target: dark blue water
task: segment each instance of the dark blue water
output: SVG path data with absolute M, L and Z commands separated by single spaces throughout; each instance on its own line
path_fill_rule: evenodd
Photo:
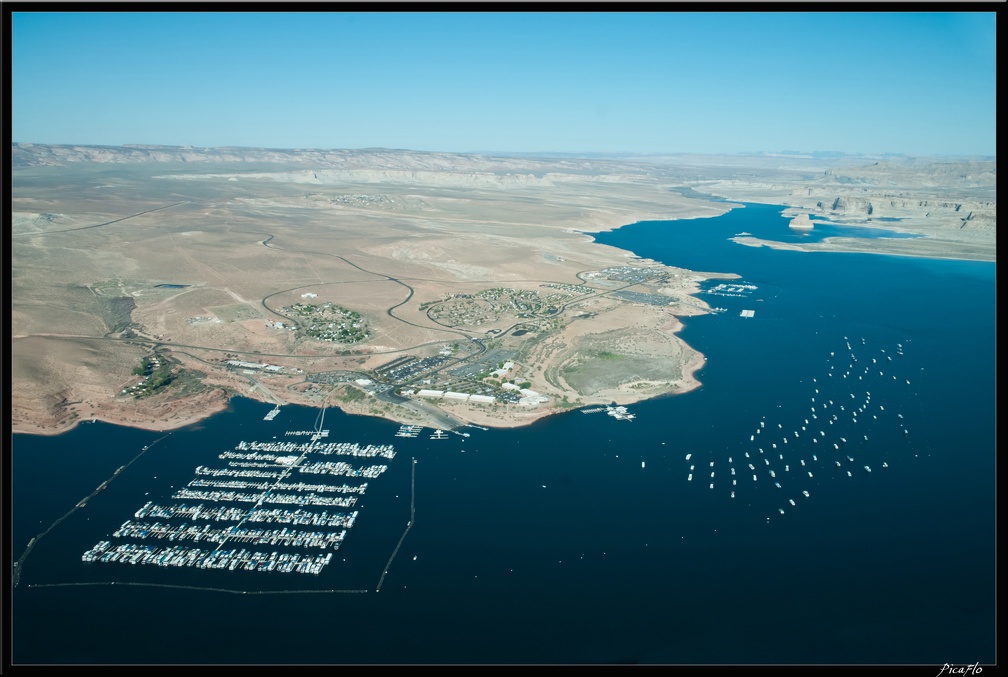
M 153 497 L 165 497 L 235 443 L 313 427 L 319 411 L 287 405 L 273 422 L 262 421 L 268 405 L 236 398 L 230 411 L 169 435 L 87 423 L 59 437 L 14 436 L 12 557 L 122 465 L 129 464 L 105 489 L 42 536 L 26 559 L 13 599 L 13 663 L 369 663 L 904 663 L 927 664 L 995 662 L 994 264 L 852 254 L 786 252 L 736 245 L 728 239 L 741 231 L 777 241 L 790 234 L 779 208 L 749 204 L 715 219 L 633 224 L 597 238 L 636 254 L 694 270 L 735 273 L 758 288 L 745 298 L 704 297 L 726 312 L 685 320 L 684 339 L 708 357 L 695 392 L 631 405 L 632 423 L 574 411 L 516 430 L 476 431 L 441 441 L 395 438 L 396 423 L 328 411 L 325 426 L 333 440 L 396 444 L 388 471 L 369 483 L 356 526 L 320 576 L 198 571 L 81 563 L 81 555 Z M 414 521 L 410 527 L 411 463 L 416 458 Z

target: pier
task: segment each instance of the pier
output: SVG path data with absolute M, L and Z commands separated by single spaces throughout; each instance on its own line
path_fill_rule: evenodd
M 340 548 L 358 519 L 357 505 L 371 481 L 383 474 L 396 454 L 393 445 L 323 440 L 330 432 L 322 427 L 324 409 L 312 431 L 289 430 L 281 441 L 238 440 L 233 449 L 218 454 L 218 463 L 195 466 L 192 479 L 165 499 L 147 501 L 111 535 L 81 555 L 84 562 L 290 573 L 319 574 L 331 561 L 333 552 Z M 81 506 L 106 486 L 106 482 L 80 502 Z

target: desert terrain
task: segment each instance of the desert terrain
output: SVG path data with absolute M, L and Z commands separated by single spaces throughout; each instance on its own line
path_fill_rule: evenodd
M 677 337 L 681 318 L 711 311 L 697 293 L 703 280 L 735 277 L 732 271 L 692 271 L 665 266 L 593 241 L 591 234 L 635 222 L 717 216 L 731 206 L 710 197 L 785 205 L 785 216 L 807 214 L 844 225 L 878 226 L 921 235 L 911 239 L 834 238 L 817 244 L 788 245 L 740 236 L 742 245 L 986 260 L 996 259 L 996 162 L 799 156 L 556 157 L 463 155 L 384 150 L 298 150 L 12 145 L 10 405 L 14 432 L 55 435 L 82 421 L 97 420 L 154 430 L 168 430 L 204 419 L 239 395 L 278 405 L 336 406 L 348 412 L 443 428 L 465 423 L 499 427 L 520 426 L 569 408 L 688 392 L 699 385 L 694 375 L 706 358 Z

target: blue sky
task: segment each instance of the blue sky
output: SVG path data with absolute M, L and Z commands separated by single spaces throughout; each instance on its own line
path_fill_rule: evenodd
M 996 155 L 996 33 L 994 9 L 975 13 L 891 12 L 557 12 L 280 13 L 12 12 L 10 85 L 13 141 L 38 143 L 116 145 L 129 143 L 286 148 L 401 148 L 417 150 L 594 153 L 724 153 L 791 150 L 926 155 Z

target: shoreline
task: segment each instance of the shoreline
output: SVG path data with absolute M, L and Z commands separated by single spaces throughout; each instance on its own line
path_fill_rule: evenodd
M 232 393 L 220 379 L 210 379 L 209 390 L 191 397 L 164 401 L 143 401 L 138 410 L 122 411 L 121 406 L 107 407 L 97 406 L 81 401 L 73 404 L 82 405 L 71 413 L 76 414 L 68 421 L 69 410 L 49 425 L 30 420 L 12 421 L 11 434 L 53 436 L 65 433 L 84 423 L 99 421 L 113 425 L 157 432 L 166 432 L 198 423 L 228 408 L 231 397 L 239 396 L 269 404 L 275 403 L 259 391 L 262 398 L 253 396 L 257 389 L 242 393 Z M 489 411 L 451 402 L 445 407 L 427 403 L 458 421 L 495 428 L 516 428 L 530 425 L 543 418 L 589 406 L 596 406 L 614 401 L 627 405 L 654 398 L 688 393 L 702 384 L 694 378 L 694 373 L 705 364 L 706 358 L 687 345 L 694 355 L 684 366 L 683 386 L 673 391 L 643 394 L 617 388 L 586 398 L 577 406 L 541 405 L 527 409 L 517 405 L 496 405 Z M 739 245 L 811 253 L 822 251 L 833 253 L 865 253 L 945 260 L 995 262 L 983 255 L 949 254 L 945 248 L 951 243 L 927 238 L 891 239 L 879 247 L 879 237 L 863 241 L 854 238 L 830 238 L 813 244 L 786 243 L 745 236 L 730 238 Z M 593 233 L 607 232 L 642 221 L 712 218 L 731 210 L 724 209 L 718 214 L 694 214 L 672 217 L 641 213 L 630 215 L 606 214 L 603 227 L 573 231 L 593 239 Z M 401 423 L 417 422 L 330 403 L 348 415 L 374 416 Z M 285 391 L 286 403 L 321 408 L 322 404 L 307 397 L 291 397 L 291 391 Z M 707 278 L 735 279 L 736 273 L 709 273 L 690 271 Z M 153 403 L 162 415 L 167 405 L 168 416 L 145 416 L 143 411 Z M 421 415 L 429 427 L 437 427 L 435 414 Z M 679 321 L 671 333 L 677 334 L 682 325 Z M 956 241 L 957 246 L 966 247 L 968 243 Z M 630 256 L 639 256 L 634 252 L 622 249 Z
M 822 252 L 840 254 L 868 254 L 928 259 L 996 263 L 996 255 L 987 255 L 986 246 L 971 256 L 965 252 L 947 252 L 946 248 L 951 244 L 955 244 L 961 249 L 966 249 L 967 245 L 961 242 L 952 243 L 923 237 L 919 239 L 873 238 L 862 241 L 858 238 L 840 237 L 829 237 L 819 242 L 811 243 L 790 243 L 745 236 L 737 236 L 730 239 L 740 245 L 758 248 L 763 247 L 783 251 L 798 251 L 806 253 Z M 879 240 L 885 240 L 880 247 Z
M 108 337 L 22 331 L 43 324 L 27 310 L 13 311 L 23 376 L 11 382 L 19 398 L 13 401 L 11 431 L 16 434 L 58 435 L 90 420 L 151 431 L 169 431 L 197 423 L 227 408 L 232 397 L 240 396 L 270 404 L 280 401 L 310 407 L 335 406 L 348 414 L 375 416 L 402 423 L 442 423 L 450 418 L 492 427 L 517 428 L 574 408 L 616 402 L 624 405 L 668 395 L 687 393 L 700 386 L 694 375 L 707 359 L 677 337 L 683 317 L 710 311 L 694 283 L 703 279 L 739 279 L 738 273 L 679 270 L 694 278 L 693 288 L 674 285 L 660 292 L 679 296 L 683 302 L 669 312 L 674 322 L 658 319 L 651 308 L 616 307 L 601 295 L 584 299 L 577 315 L 557 333 L 545 333 L 535 358 L 510 377 L 526 380 L 552 401 L 528 407 L 514 404 L 486 405 L 443 401 L 401 406 L 367 394 L 347 392 L 338 384 L 328 392 L 301 392 L 293 380 L 267 380 L 274 395 L 252 379 L 225 372 L 217 358 L 190 354 L 185 350 L 233 350 L 236 354 L 265 356 L 286 351 L 290 357 L 306 358 L 305 369 L 316 372 L 364 369 L 378 364 L 368 346 L 354 353 L 357 360 L 323 353 L 305 355 L 303 346 L 278 344 L 272 329 L 264 329 L 246 299 L 280 294 L 258 280 L 225 281 L 220 285 L 195 285 L 187 292 L 194 300 L 177 311 L 200 316 L 217 313 L 226 323 L 198 335 L 173 325 L 174 297 L 139 304 L 131 318 L 145 328 L 145 343 L 90 345 L 87 339 Z M 431 277 L 418 300 L 428 300 L 461 285 L 468 294 L 479 283 L 506 285 L 512 280 L 564 280 L 604 266 L 660 263 L 629 250 L 599 244 L 595 236 L 640 222 L 712 219 L 751 203 L 780 205 L 784 214 L 810 211 L 807 196 L 768 186 L 733 186 L 736 197 L 723 196 L 728 187 L 671 200 L 652 196 L 653 186 L 628 183 L 628 195 L 586 190 L 581 184 L 564 184 L 559 202 L 543 202 L 540 211 L 560 217 L 531 220 L 546 229 L 548 245 L 539 244 L 544 232 L 528 228 L 523 211 L 501 224 L 518 223 L 520 231 L 493 232 L 497 246 L 481 259 L 438 228 L 431 231 L 438 238 L 426 249 L 362 242 L 354 252 L 367 273 L 372 260 L 402 262 L 393 269 Z M 731 238 L 738 245 L 808 252 L 865 253 L 945 260 L 996 262 L 995 235 L 982 213 L 973 231 L 960 231 L 938 223 L 907 222 L 886 227 L 920 235 L 919 239 L 832 237 L 816 243 L 788 243 L 743 236 Z M 622 381 L 637 377 L 629 366 L 598 381 L 564 380 L 562 371 L 591 356 L 619 332 L 649 345 L 640 355 L 674 362 L 682 371 L 655 382 Z M 118 395 L 131 378 L 127 367 L 152 349 L 153 341 L 186 370 L 202 372 L 198 391 L 167 391 L 139 400 Z M 423 326 L 427 319 L 410 307 L 395 316 L 380 302 L 367 309 L 380 319 L 380 310 L 404 324 L 375 325 L 394 337 L 387 353 L 403 355 L 444 336 L 442 329 Z M 464 223 L 499 223 L 478 210 L 452 212 L 458 198 L 434 189 L 431 205 L 414 206 L 394 189 L 388 199 L 409 207 L 407 215 L 424 229 L 432 205 Z M 129 288 L 120 279 L 115 287 L 104 281 L 97 294 L 129 299 L 142 285 Z M 314 273 L 325 284 L 342 284 L 343 269 L 337 266 Z M 381 280 L 374 283 L 374 296 L 404 305 L 398 294 L 385 291 Z M 108 331 L 112 319 L 88 308 L 98 320 L 90 331 Z M 834 215 L 830 224 L 876 227 Z M 449 330 L 454 334 L 482 334 L 478 324 Z M 570 210 L 566 201 L 573 190 L 577 203 L 595 206 Z M 673 346 L 653 341 L 654 333 L 672 337 Z M 539 258 L 526 256 L 530 242 L 536 242 Z M 595 387 L 608 388 L 586 396 L 579 394 Z M 196 221 L 184 235 L 201 232 Z M 333 214 L 365 208 L 355 204 Z M 64 344 L 50 345 L 60 337 L 71 338 Z
M 474 424 L 496 429 L 513 429 L 533 424 L 542 419 L 588 407 L 606 405 L 614 401 L 623 406 L 629 406 L 643 401 L 687 394 L 703 385 L 694 375 L 706 364 L 706 356 L 683 343 L 692 353 L 683 365 L 682 385 L 665 392 L 635 392 L 624 387 L 601 391 L 575 405 L 563 406 L 545 404 L 531 407 L 513 404 L 479 405 L 479 409 L 462 403 L 448 402 L 448 407 L 440 407 L 425 400 L 414 400 L 432 407 L 463 424 Z M 139 420 L 139 411 L 110 415 L 110 411 L 101 412 L 95 407 L 87 407 L 83 410 L 87 414 L 66 422 L 31 430 L 31 423 L 23 422 L 12 424 L 11 434 L 25 435 L 56 436 L 71 431 L 79 425 L 100 421 L 107 424 L 154 432 L 168 432 L 201 422 L 229 408 L 232 397 L 240 397 L 268 405 L 276 403 L 256 388 L 244 393 L 227 392 L 221 386 L 187 400 L 182 398 L 169 401 L 176 405 L 171 416 L 160 420 Z M 290 398 L 281 406 L 294 405 L 320 409 L 324 406 L 337 409 L 349 416 L 370 416 L 404 424 L 418 422 L 341 406 L 327 401 L 322 403 L 300 398 Z M 420 415 L 420 422 L 426 427 L 444 429 L 436 414 Z M 677 322 L 676 333 L 682 328 L 681 322 Z
M 167 432 L 198 423 L 228 408 L 231 398 L 238 396 L 273 405 L 273 400 L 254 388 L 245 393 L 235 392 L 217 377 L 208 383 L 209 390 L 188 398 L 143 401 L 138 410 L 122 411 L 121 406 L 105 407 L 79 402 L 80 408 L 71 412 L 76 415 L 67 420 L 70 409 L 49 425 L 30 420 L 12 421 L 11 434 L 53 436 L 70 431 L 80 424 L 99 421 L 113 425 L 157 432 Z M 533 408 L 524 408 L 520 405 L 493 405 L 491 410 L 450 402 L 443 407 L 427 402 L 446 415 L 462 422 L 494 428 L 516 428 L 530 425 L 543 418 L 589 406 L 603 405 L 614 401 L 624 406 L 646 400 L 688 393 L 701 385 L 693 376 L 705 363 L 707 358 L 684 343 L 695 354 L 683 367 L 683 384 L 674 391 L 641 393 L 618 388 L 601 392 L 586 398 L 576 395 L 581 403 L 575 406 L 540 405 Z M 861 242 L 854 238 L 830 238 L 822 242 L 805 244 L 787 243 L 742 236 L 731 239 L 741 245 L 813 253 L 819 251 L 835 253 L 867 253 L 947 260 L 988 262 L 984 256 L 951 255 L 940 249 L 949 243 L 924 239 L 893 239 L 880 249 L 878 237 Z M 715 217 L 719 215 L 699 214 L 663 218 L 652 214 L 636 214 L 617 225 L 575 231 L 592 239 L 592 233 L 607 232 L 644 220 L 673 220 Z M 417 423 L 392 416 L 329 403 L 349 415 L 373 416 L 400 423 Z M 320 408 L 323 404 L 306 397 L 291 397 L 292 391 L 284 391 L 285 403 Z M 735 279 L 738 274 L 693 272 L 707 278 Z M 434 414 L 418 415 L 429 428 L 440 427 Z M 152 412 L 143 412 L 155 405 L 158 414 L 169 413 L 155 418 Z M 614 222 L 627 216 L 614 214 L 605 221 Z M 670 333 L 677 334 L 682 325 L 677 315 L 677 327 Z M 624 250 L 630 256 L 639 256 L 632 251 Z M 369 399 L 363 403 L 366 407 L 374 401 Z

